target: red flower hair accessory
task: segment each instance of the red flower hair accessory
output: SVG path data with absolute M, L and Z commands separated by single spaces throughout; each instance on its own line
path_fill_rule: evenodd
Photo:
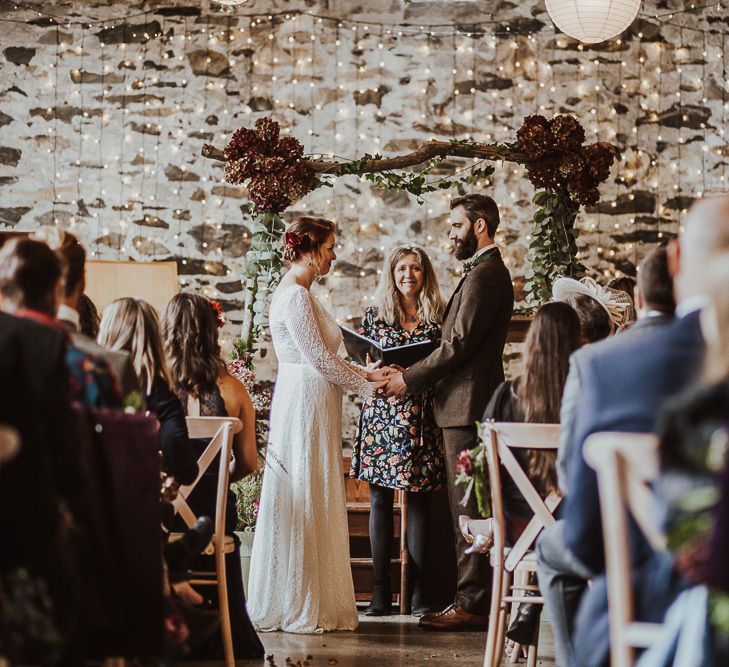
M 303 243 L 304 240 L 302 236 L 299 235 L 294 232 L 285 232 L 285 243 L 288 248 L 293 249 L 299 248 Z
M 222 328 L 225 324 L 225 320 L 223 314 L 223 309 L 220 303 L 214 300 L 211 300 L 210 303 L 216 319 L 218 328 Z

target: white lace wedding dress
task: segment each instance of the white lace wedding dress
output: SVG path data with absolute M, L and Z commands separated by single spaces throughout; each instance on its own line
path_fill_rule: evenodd
M 299 285 L 278 289 L 271 306 L 269 320 L 274 347 L 279 364 L 270 417 L 270 431 L 261 499 L 252 554 L 248 594 L 248 613 L 259 631 L 281 630 L 300 633 L 356 629 L 358 621 L 349 556 L 348 528 L 342 462 L 342 395 L 345 388 L 367 397 L 372 391 L 362 371 L 337 356 L 342 334 L 335 321 L 309 290 Z

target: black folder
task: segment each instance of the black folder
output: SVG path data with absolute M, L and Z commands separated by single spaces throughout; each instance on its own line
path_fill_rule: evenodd
M 366 365 L 368 354 L 372 362 L 380 361 L 382 366 L 395 365 L 406 368 L 423 359 L 438 347 L 438 344 L 430 340 L 412 343 L 394 347 L 383 348 L 379 343 L 344 326 L 339 326 L 343 334 L 344 344 L 350 358 L 362 365 Z

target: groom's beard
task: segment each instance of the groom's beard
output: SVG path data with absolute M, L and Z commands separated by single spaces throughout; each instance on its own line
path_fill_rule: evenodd
M 475 254 L 478 245 L 478 241 L 472 226 L 464 239 L 455 241 L 455 257 L 460 261 L 462 261 L 470 258 Z

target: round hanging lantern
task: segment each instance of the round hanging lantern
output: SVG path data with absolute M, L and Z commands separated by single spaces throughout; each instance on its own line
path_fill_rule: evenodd
M 634 20 L 640 7 L 640 0 L 546 0 L 546 8 L 549 15 L 559 30 L 571 37 L 585 43 L 598 43 L 612 38 L 618 35 L 628 28 Z

